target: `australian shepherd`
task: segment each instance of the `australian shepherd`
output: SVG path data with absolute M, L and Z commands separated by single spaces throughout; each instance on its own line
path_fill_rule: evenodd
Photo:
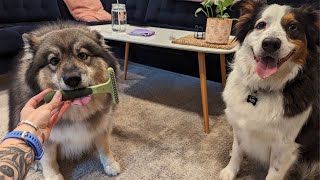
M 312 6 L 303 6 L 299 8 L 276 4 L 268 5 L 260 1 L 247 0 L 238 2 L 241 16 L 235 27 L 236 31 L 236 38 L 240 44 L 232 65 L 233 69 L 229 76 L 223 94 L 226 107 L 225 111 L 227 118 L 233 129 L 233 142 L 230 162 L 220 173 L 220 179 L 225 180 L 234 179 L 240 169 L 240 165 L 244 155 L 260 161 L 268 167 L 267 180 L 280 180 L 292 175 L 290 179 L 319 178 L 319 148 L 320 144 L 319 137 L 319 56 L 319 19 L 318 12 Z

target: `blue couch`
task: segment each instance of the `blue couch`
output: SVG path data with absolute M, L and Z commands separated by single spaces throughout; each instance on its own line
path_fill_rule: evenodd
M 14 64 L 14 58 L 22 47 L 22 42 L 21 35 L 34 29 L 40 25 L 53 21 L 62 20 L 74 20 L 65 4 L 62 0 L 0 0 L 0 75 L 9 72 Z M 193 30 L 196 24 L 205 27 L 205 23 L 206 19 L 204 15 L 200 13 L 199 17 L 194 17 L 194 11 L 199 7 L 199 3 L 183 1 L 184 0 L 118 0 L 122 3 L 126 4 L 128 20 L 129 24 L 141 26 L 153 26 L 180 29 Z M 140 45 L 132 45 L 130 48 L 130 55 L 129 59 L 136 62 L 194 76 L 198 76 L 198 69 L 197 54 L 190 52 L 144 46 Z M 207 55 L 207 75 L 209 80 L 220 81 L 220 68 L 218 57 L 214 55 Z M 119 58 L 123 58 L 123 51 L 124 47 L 123 43 L 110 41 L 109 43 L 115 53 Z M 284 0 L 279 1 L 273 0 L 269 0 L 268 3 L 281 3 L 298 5 L 301 3 L 317 3 L 319 0 L 306 0 L 302 1 Z M 112 3 L 117 2 L 114 0 L 101 0 L 105 9 L 110 12 Z M 93 22 L 88 25 L 111 23 L 109 22 L 101 22 L 97 23 Z M 238 16 L 238 12 L 228 12 L 234 17 Z
M 0 75 L 10 71 L 14 63 L 14 58 L 21 49 L 23 44 L 21 35 L 34 29 L 41 25 L 51 21 L 64 20 L 74 20 L 74 19 L 69 12 L 63 0 L 0 0 Z M 193 15 L 193 11 L 200 5 L 197 3 L 185 2 L 181 2 L 173 0 L 120 0 L 120 2 L 126 4 L 128 19 L 128 24 L 141 25 L 150 25 L 162 27 L 169 27 L 183 29 L 192 29 L 195 24 L 204 24 L 205 20 L 204 15 L 197 19 Z M 115 0 L 101 0 L 102 3 L 105 9 L 109 12 L 111 11 L 111 4 L 115 2 Z M 131 55 L 130 59 L 136 59 L 135 54 L 139 54 L 138 59 L 142 54 L 134 53 L 136 48 L 140 52 L 141 48 L 133 46 L 131 51 Z M 121 49 L 123 45 L 113 42 L 109 42 L 116 47 L 115 51 L 119 52 L 120 57 L 122 53 Z M 110 22 L 100 22 L 99 24 L 108 23 Z M 94 22 L 88 24 L 98 24 Z

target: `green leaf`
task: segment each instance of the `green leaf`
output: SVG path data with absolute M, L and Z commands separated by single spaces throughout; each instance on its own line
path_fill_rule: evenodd
M 223 2 L 220 0 L 218 2 L 218 3 L 220 7 L 223 7 Z
M 215 0 L 214 3 L 214 5 L 219 6 L 221 5 L 221 0 Z
M 207 0 L 205 0 L 200 3 L 202 6 L 205 6 L 207 2 Z
M 213 4 L 211 0 L 203 0 L 205 1 L 201 2 L 201 5 L 205 7 L 211 7 Z
M 216 11 L 216 13 L 217 15 L 221 13 L 221 8 L 217 6 Z
M 197 9 L 194 14 L 196 18 L 197 16 L 198 18 L 197 14 L 202 11 L 202 8 L 201 7 Z
M 207 17 L 209 17 L 207 13 L 201 8 L 198 8 L 195 12 L 195 17 L 198 17 L 197 14 L 202 11 Z
M 225 14 L 221 17 L 224 18 L 229 18 L 230 17 L 228 13 L 223 13 Z
M 226 7 L 230 6 L 233 2 L 235 0 L 224 0 L 223 5 L 225 7 Z

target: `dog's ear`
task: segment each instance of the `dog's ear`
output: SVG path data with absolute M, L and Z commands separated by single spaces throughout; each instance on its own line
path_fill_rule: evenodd
M 111 51 L 110 52 L 111 47 L 106 44 L 106 41 L 103 36 L 99 32 L 95 30 L 91 30 L 91 32 L 94 36 L 96 40 L 96 41 L 105 51 L 104 56 L 103 56 L 107 63 L 108 63 L 109 67 L 112 67 L 114 70 L 116 75 L 118 75 L 118 73 L 120 70 L 120 66 L 117 59 L 116 59 Z
M 22 36 L 22 37 L 24 44 L 25 49 L 29 49 L 33 51 L 34 52 L 38 47 L 40 43 L 40 39 L 35 36 L 34 34 L 30 33 L 24 33 Z
M 107 50 L 111 49 L 110 48 L 106 43 L 106 41 L 102 35 L 97 31 L 95 30 L 91 30 L 91 32 L 94 36 L 96 40 L 97 43 L 102 47 Z
M 262 8 L 266 6 L 266 2 L 262 0 L 241 0 L 237 2 L 232 6 L 232 9 L 239 9 L 240 11 L 240 16 L 238 21 L 234 28 L 236 39 L 241 43 L 242 43 L 249 31 L 253 29 L 254 27 L 255 20 Z
M 320 30 L 319 32 L 320 26 L 320 11 L 315 9 L 313 6 L 309 5 L 304 5 L 298 9 L 301 12 L 298 14 L 302 14 L 302 20 L 306 23 L 305 25 L 306 31 L 305 29 L 306 36 L 308 43 L 308 48 L 315 49 L 317 44 L 319 47 L 319 36 Z

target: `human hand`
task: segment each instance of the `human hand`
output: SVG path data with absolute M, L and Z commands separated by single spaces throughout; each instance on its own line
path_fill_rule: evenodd
M 50 89 L 46 89 L 37 95 L 33 97 L 29 100 L 21 111 L 20 116 L 20 120 L 27 120 L 38 126 L 39 130 L 38 131 L 40 132 L 32 132 L 41 140 L 42 140 L 42 143 L 46 141 L 49 137 L 51 132 L 51 130 L 55 124 L 59 121 L 65 112 L 70 107 L 71 101 L 68 101 L 62 102 L 62 96 L 61 92 L 57 91 L 52 100 L 48 103 L 42 105 L 37 108 L 35 107 L 44 99 L 44 95 L 48 92 L 52 90 Z M 15 129 L 18 130 L 22 128 L 26 128 L 27 124 L 22 124 Z M 27 127 L 30 129 L 31 125 L 30 127 Z M 25 127 L 20 127 L 23 126 Z

